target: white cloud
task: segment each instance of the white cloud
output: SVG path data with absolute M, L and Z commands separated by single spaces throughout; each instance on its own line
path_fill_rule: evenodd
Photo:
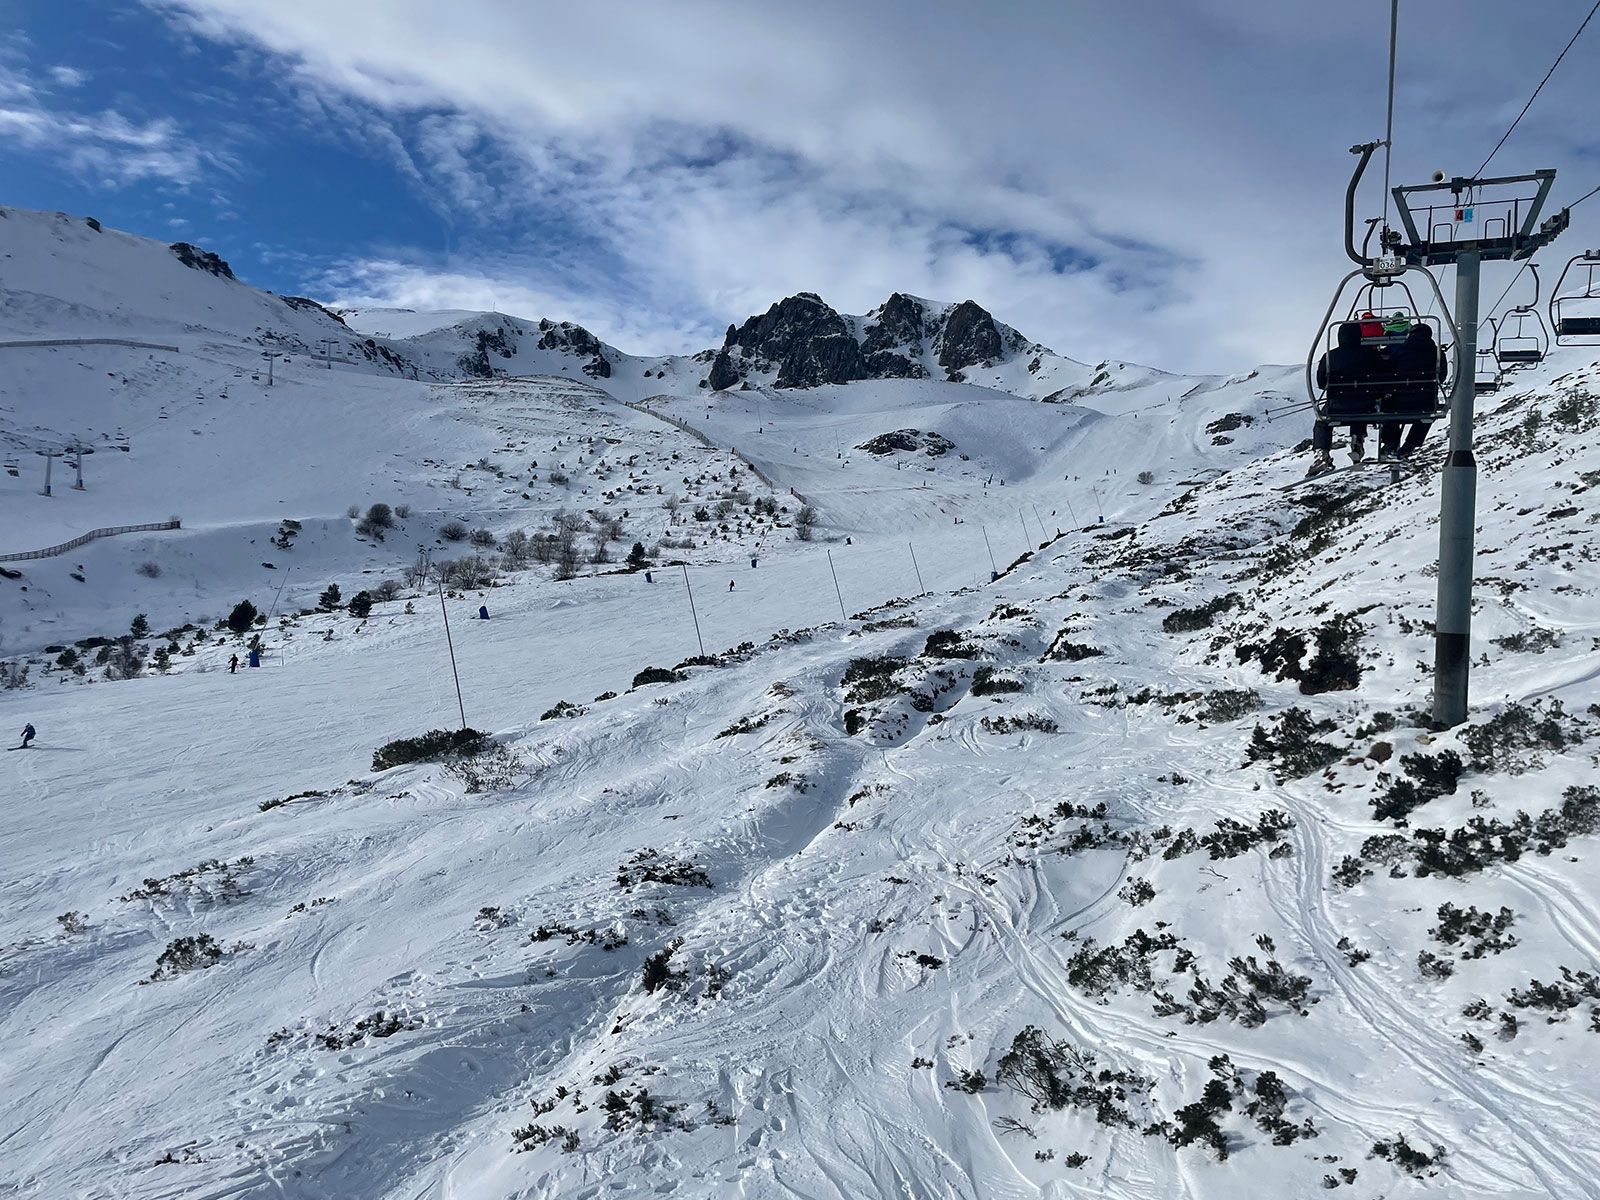
M 1334 18 L 1310 0 L 1198 0 L 1190 6 L 1103 0 L 986 6 L 906 0 L 758 5 L 719 0 L 525 6 L 466 0 L 445 7 L 425 0 L 148 0 L 206 37 L 245 41 L 279 56 L 286 75 L 367 127 L 388 124 L 436 205 L 461 227 L 522 213 L 548 240 L 525 248 L 531 301 L 588 298 L 630 314 L 616 326 L 690 330 L 734 318 L 802 287 L 859 311 L 895 289 L 979 300 L 1030 335 L 1084 358 L 1112 354 L 1173 366 L 1224 369 L 1264 358 L 1295 359 L 1341 265 L 1338 223 L 1349 144 L 1380 132 L 1386 22 L 1360 8 Z M 1568 32 L 1564 15 L 1530 12 L 1514 41 L 1479 29 L 1443 0 L 1416 0 L 1405 6 L 1398 172 L 1471 168 L 1539 74 Z M 1535 152 L 1571 162 L 1571 137 L 1546 118 L 1583 109 L 1593 90 L 1579 71 L 1554 80 L 1513 161 Z
M 53 81 L 60 86 L 68 88 L 75 88 L 83 85 L 88 79 L 88 74 L 83 70 L 66 65 L 58 65 L 49 68 L 49 74 Z
M 49 152 L 53 163 L 100 186 L 122 186 L 146 180 L 160 180 L 187 186 L 199 180 L 207 164 L 221 161 L 192 142 L 170 117 L 138 122 L 114 110 L 80 113 L 47 106 L 33 82 L 24 73 L 0 63 L 0 138 L 28 150 Z

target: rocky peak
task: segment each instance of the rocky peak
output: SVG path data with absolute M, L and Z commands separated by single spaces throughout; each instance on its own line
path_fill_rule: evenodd
M 777 387 L 808 387 L 868 377 L 860 345 L 845 318 L 813 293 L 800 293 L 773 304 L 766 313 L 749 318 L 743 325 L 731 327 L 707 381 L 711 387 L 730 386 L 750 368 L 761 369 L 777 366 Z
M 964 300 L 952 308 L 946 316 L 936 342 L 938 361 L 952 376 L 957 372 L 974 365 L 990 365 L 1004 353 L 1004 340 L 992 315 L 974 301 Z
M 881 350 L 918 345 L 925 335 L 927 315 L 921 300 L 896 292 L 877 310 L 869 316 L 871 321 L 866 333 L 864 348 L 868 353 Z
M 611 364 L 605 354 L 605 348 L 598 338 L 585 328 L 570 322 L 555 323 L 543 318 L 539 324 L 541 336 L 537 345 L 542 350 L 564 350 L 580 357 L 586 357 L 590 360 L 583 367 L 584 372 L 595 378 L 608 378 L 611 374 Z

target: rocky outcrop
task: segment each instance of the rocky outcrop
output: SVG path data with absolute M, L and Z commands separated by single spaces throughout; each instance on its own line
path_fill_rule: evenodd
M 896 453 L 914 453 L 925 451 L 929 457 L 939 457 L 955 449 L 954 443 L 937 432 L 912 429 L 901 429 L 876 436 L 856 448 L 878 456 Z
M 896 292 L 869 317 L 863 346 L 869 378 L 925 378 L 927 373 L 921 362 L 921 351 L 928 329 L 928 315 L 921 300 Z
M 927 378 L 929 357 L 934 358 L 951 380 L 959 380 L 964 369 L 979 365 L 990 366 L 1025 344 L 1021 336 L 999 324 L 978 304 L 967 300 L 940 314 L 919 298 L 896 292 L 862 321 L 859 334 L 853 324 L 813 293 L 801 293 L 774 304 L 764 313 L 728 328 L 723 346 L 710 357 L 710 368 L 701 385 L 721 391 L 748 383 L 752 375 L 773 376 L 776 388 L 801 388 L 866 379 Z
M 300 311 L 315 311 L 323 314 L 343 326 L 347 326 L 345 319 L 337 313 L 316 301 L 304 297 L 284 295 L 279 297 L 282 302 L 291 308 Z
M 717 352 L 706 380 L 709 387 L 716 390 L 725 390 L 738 385 L 742 379 L 740 372 L 735 368 L 727 349 L 723 348 Z
M 476 350 L 458 357 L 458 365 L 463 374 L 477 378 L 493 378 L 496 372 L 488 357 L 491 351 L 503 358 L 511 358 L 515 352 L 507 336 L 507 329 L 503 326 L 498 326 L 493 329 L 478 329 L 475 335 Z
M 592 378 L 609 378 L 612 372 L 612 365 L 606 356 L 604 344 L 584 327 L 568 322 L 555 323 L 543 318 L 539 325 L 541 333 L 538 348 L 546 350 L 561 350 L 589 359 L 581 369 Z
M 966 300 L 953 307 L 946 316 L 936 342 L 938 362 L 952 376 L 966 368 L 979 365 L 988 366 L 1000 359 L 1005 349 L 1004 341 L 992 315 L 974 301 Z
M 171 244 L 170 249 L 180 262 L 187 267 L 231 280 L 235 277 L 230 265 L 218 255 L 185 242 Z
M 732 386 L 732 378 L 744 378 L 748 371 L 777 369 L 776 386 L 802 388 L 867 378 L 867 371 L 862 349 L 847 321 L 813 293 L 800 293 L 772 305 L 766 313 L 749 318 L 743 325 L 730 326 L 719 359 L 724 361 L 716 381 L 707 380 L 713 386 Z

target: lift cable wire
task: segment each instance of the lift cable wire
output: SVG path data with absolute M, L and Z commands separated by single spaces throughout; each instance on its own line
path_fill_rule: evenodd
M 1590 22 L 1600 10 L 1600 0 L 1596 1 L 1585 18 L 1531 95 L 1515 119 L 1474 174 L 1476 176 L 1481 176 L 1492 160 L 1527 113 L 1545 85 L 1550 79 L 1565 57 Z
M 1384 143 L 1383 230 L 1386 235 L 1389 228 L 1389 213 L 1394 112 L 1398 13 L 1399 0 L 1392 0 L 1390 28 L 1386 130 Z M 1387 245 L 1380 245 L 1378 256 L 1382 257 Z M 1600 9 L 1600 0 L 1596 0 L 1596 7 Z

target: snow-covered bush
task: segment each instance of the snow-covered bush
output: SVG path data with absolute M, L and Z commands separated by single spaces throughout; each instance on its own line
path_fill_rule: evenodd
M 483 752 L 488 742 L 488 734 L 468 728 L 456 730 L 434 730 L 416 737 L 396 739 L 385 744 L 373 753 L 372 771 L 381 771 L 409 763 L 435 761 L 451 756 L 471 756 Z

